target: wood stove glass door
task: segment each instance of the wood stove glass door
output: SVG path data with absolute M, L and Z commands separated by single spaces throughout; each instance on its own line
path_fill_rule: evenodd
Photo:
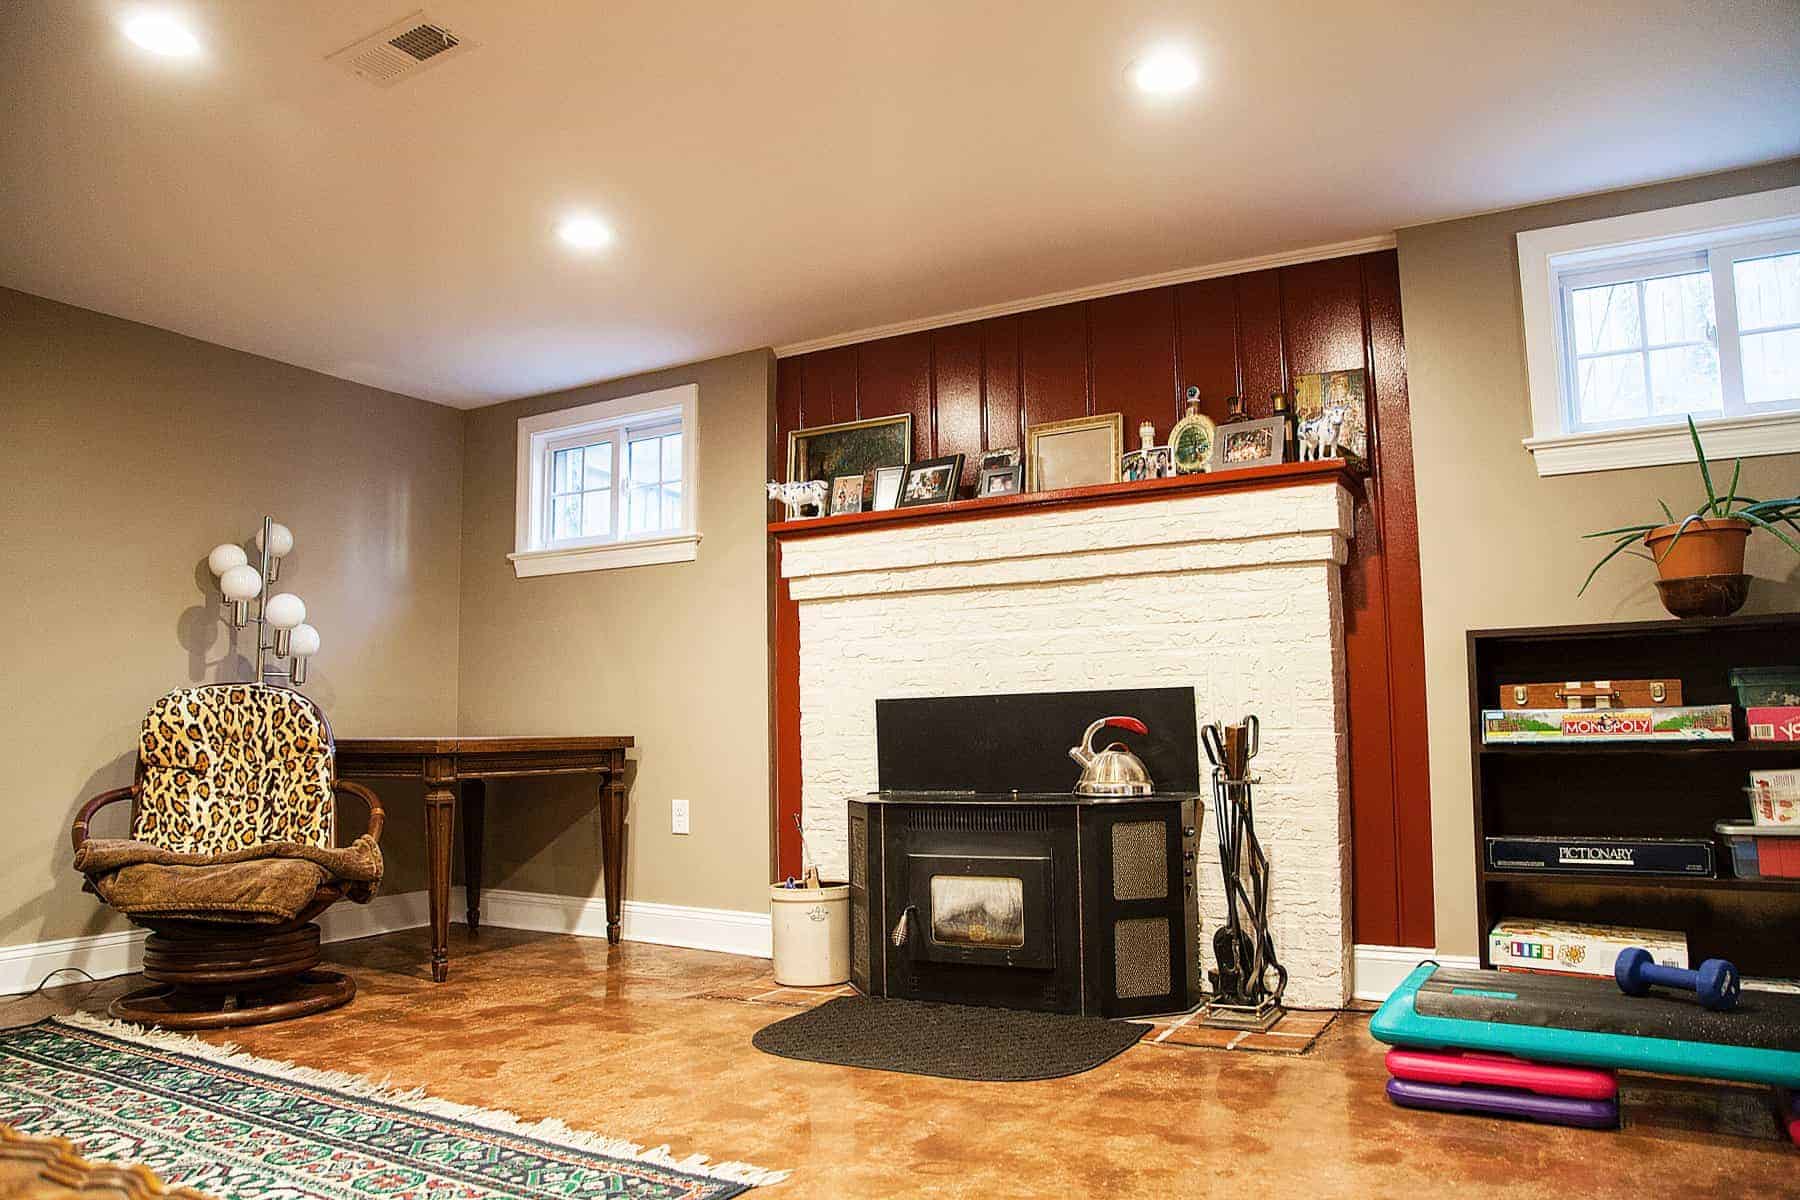
M 1049 968 L 1055 965 L 1051 860 L 1046 857 L 982 857 L 963 855 L 908 854 L 909 900 L 917 915 L 921 935 L 914 941 L 919 957 L 938 962 Z

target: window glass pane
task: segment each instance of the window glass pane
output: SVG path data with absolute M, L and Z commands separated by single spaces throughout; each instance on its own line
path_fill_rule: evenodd
M 1665 345 L 1684 342 L 1710 341 L 1714 336 L 1714 310 L 1710 271 L 1646 280 L 1644 286 L 1645 320 L 1648 344 Z
M 1584 423 L 1602 423 L 1640 418 L 1647 415 L 1642 356 L 1636 354 L 1624 354 L 1586 359 L 1577 366 L 1579 389 L 1579 420 Z
M 1652 393 L 1651 411 L 1659 415 L 1722 410 L 1723 406 L 1716 349 L 1710 342 L 1651 351 L 1649 357 Z
M 681 433 L 673 433 L 662 438 L 662 478 L 666 481 L 682 479 L 682 460 L 683 456 L 682 437 Z
M 612 496 L 610 490 L 605 491 L 591 491 L 583 494 L 583 506 L 582 537 L 604 536 L 610 532 Z
M 678 529 L 681 524 L 681 484 L 665 484 L 661 490 L 662 500 L 662 520 L 661 527 L 665 529 Z
M 629 478 L 633 485 L 653 484 L 659 481 L 660 458 L 658 438 L 644 438 L 629 441 Z
M 583 459 L 583 450 L 579 447 L 556 451 L 553 456 L 552 476 L 553 480 L 553 493 L 559 494 L 580 491 Z
M 556 540 L 581 536 L 582 506 L 582 498 L 580 494 L 556 498 L 553 502 L 553 524 L 552 537 Z
M 1800 400 L 1800 328 L 1778 332 L 1743 335 L 1741 339 L 1745 400 L 1752 405 Z
M 1800 324 L 1800 252 L 1737 262 L 1733 266 L 1740 329 L 1747 330 L 1790 324 Z
M 653 486 L 646 488 L 632 487 L 627 494 L 627 528 L 630 533 L 653 532 L 660 528 L 660 509 L 658 503 L 659 489 Z
M 1637 284 L 1631 282 L 1575 290 L 1570 295 L 1571 306 L 1570 319 L 1573 323 L 1576 351 L 1581 355 L 1636 348 L 1642 344 L 1642 334 L 1639 323 Z
M 582 481 L 578 486 L 586 490 L 609 490 L 611 486 L 611 466 L 612 447 L 610 442 L 600 442 L 585 447 L 585 470 Z

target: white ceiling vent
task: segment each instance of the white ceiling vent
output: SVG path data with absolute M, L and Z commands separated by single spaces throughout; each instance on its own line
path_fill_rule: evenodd
M 371 35 L 327 56 L 326 61 L 336 63 L 361 78 L 381 87 L 390 87 L 443 61 L 471 49 L 473 45 L 451 30 L 427 17 L 423 10 L 419 10 Z

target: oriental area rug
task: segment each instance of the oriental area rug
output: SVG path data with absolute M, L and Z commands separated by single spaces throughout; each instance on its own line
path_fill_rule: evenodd
M 89 1160 L 146 1165 L 165 1182 L 227 1200 L 721 1200 L 786 1176 L 740 1163 L 711 1164 L 701 1156 L 677 1159 L 666 1146 L 651 1148 L 572 1129 L 553 1119 L 529 1124 L 511 1115 L 393 1089 L 353 1076 L 256 1058 L 200 1041 L 78 1015 L 0 1031 L 0 1123 L 29 1133 L 67 1138 Z

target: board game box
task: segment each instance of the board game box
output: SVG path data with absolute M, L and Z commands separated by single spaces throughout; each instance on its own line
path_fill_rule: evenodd
M 1612 976 L 1617 953 L 1631 946 L 1648 950 L 1659 964 L 1686 969 L 1689 963 L 1685 934 L 1673 931 L 1543 920 L 1506 919 L 1495 924 L 1489 933 L 1489 959 L 1500 970 L 1524 971 L 1589 976 Z
M 1543 742 L 1722 741 L 1733 741 L 1732 708 L 1729 704 L 1678 707 L 1599 709 L 1544 709 L 1484 710 L 1482 726 L 1483 743 Z

